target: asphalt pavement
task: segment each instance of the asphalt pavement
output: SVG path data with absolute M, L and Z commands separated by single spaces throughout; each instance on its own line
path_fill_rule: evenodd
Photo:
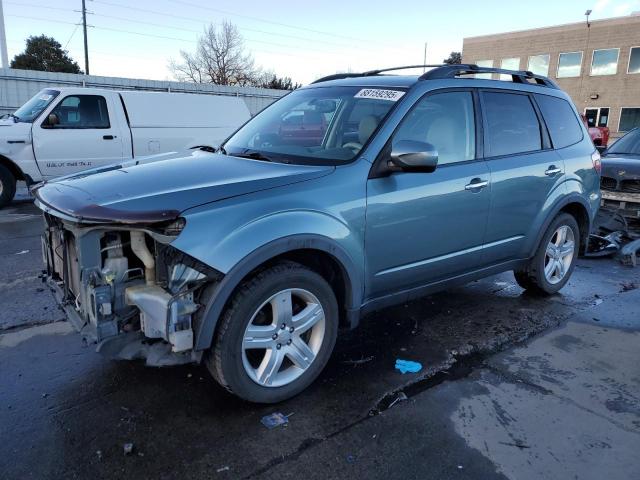
M 154 369 L 138 363 L 106 361 L 76 335 L 38 277 L 41 267 L 39 236 L 43 223 L 35 207 L 24 197 L 0 214 L 0 478 L 48 479 L 69 478 L 398 478 L 627 479 L 640 477 L 640 315 L 640 269 L 624 267 L 612 259 L 580 260 L 570 282 L 560 294 L 546 299 L 524 293 L 506 273 L 366 316 L 357 331 L 341 333 L 332 361 L 314 385 L 294 399 L 269 407 L 239 401 L 218 387 L 202 366 L 190 366 Z M 420 373 L 403 375 L 393 368 L 396 358 L 418 361 L 424 366 Z M 269 430 L 259 420 L 276 411 L 288 416 L 288 424 Z

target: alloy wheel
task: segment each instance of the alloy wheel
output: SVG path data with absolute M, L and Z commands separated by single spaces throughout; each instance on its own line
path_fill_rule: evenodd
M 547 246 L 545 254 L 545 259 L 544 274 L 547 281 L 551 284 L 556 284 L 562 281 L 571 266 L 575 251 L 575 239 L 573 230 L 568 225 L 562 225 L 553 234 Z

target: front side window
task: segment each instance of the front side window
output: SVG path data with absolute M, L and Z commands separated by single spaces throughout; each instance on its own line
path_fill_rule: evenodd
M 520 58 L 506 58 L 501 60 L 501 68 L 508 70 L 519 70 Z M 501 74 L 499 79 L 510 81 L 512 80 L 512 75 L 507 75 Z
M 527 95 L 496 92 L 483 92 L 483 109 L 486 124 L 485 128 L 486 148 L 488 156 L 498 156 L 529 152 L 542 149 L 540 125 L 536 114 L 530 99 Z
M 613 49 L 594 50 L 593 53 L 591 68 L 591 75 L 595 76 L 600 75 L 613 75 L 617 73 L 617 67 L 619 51 L 618 47 Z
M 634 128 L 640 127 L 640 108 L 622 108 L 619 127 L 619 131 L 623 132 L 632 130 Z
M 568 53 L 560 53 L 558 61 L 557 78 L 561 78 L 576 77 L 580 76 L 581 67 L 582 59 L 582 52 L 572 52 Z
M 544 54 L 542 55 L 538 55 L 530 56 L 528 62 L 528 70 L 535 74 L 544 76 L 548 76 L 549 70 L 550 58 L 550 54 Z
M 356 158 L 359 153 L 380 124 L 384 121 L 392 108 L 404 95 L 404 89 L 377 87 L 319 87 L 297 90 L 266 108 L 231 137 L 222 147 L 221 151 L 230 155 L 287 163 L 334 165 L 347 163 Z
M 475 125 L 472 92 L 462 91 L 460 92 L 446 92 L 429 95 L 420 100 L 406 116 L 393 136 L 392 146 L 401 140 L 409 140 L 430 143 L 435 147 L 438 153 L 438 165 L 447 164 L 471 160 L 475 158 Z
M 12 116 L 16 121 L 21 122 L 29 123 L 33 122 L 50 103 L 61 93 L 57 90 L 45 89 L 34 96 L 15 112 Z
M 95 95 L 74 95 L 66 97 L 50 112 L 58 117 L 58 123 L 53 128 L 74 129 L 108 129 L 110 126 L 106 100 L 104 97 Z
M 630 50 L 630 54 L 628 68 L 628 73 L 633 74 L 640 73 L 640 47 L 632 47 Z
M 536 99 L 549 131 L 553 144 L 555 148 L 563 148 L 581 141 L 583 137 L 583 132 L 579 120 L 570 104 L 565 100 L 560 98 L 544 95 L 537 95 Z

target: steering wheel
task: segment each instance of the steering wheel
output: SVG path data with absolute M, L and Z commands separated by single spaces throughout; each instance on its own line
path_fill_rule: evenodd
M 353 150 L 355 152 L 353 153 L 358 153 L 362 148 L 362 144 L 361 144 L 357 142 L 347 142 L 341 147 L 345 148 L 349 148 Z

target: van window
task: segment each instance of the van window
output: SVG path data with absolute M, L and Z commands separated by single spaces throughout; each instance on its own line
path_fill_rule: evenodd
M 529 96 L 520 94 L 489 92 L 482 92 L 483 108 L 486 124 L 486 144 L 487 156 L 500 156 L 534 151 L 542 149 L 540 125 Z
M 93 95 L 74 95 L 65 97 L 52 111 L 59 118 L 59 124 L 54 128 L 75 129 L 109 129 L 110 125 L 106 101 L 105 97 Z
M 475 127 L 473 101 L 471 92 L 462 91 L 460 92 L 449 92 L 430 95 L 422 98 L 403 120 L 399 128 L 393 136 L 392 144 L 402 140 L 411 140 L 430 143 L 438 150 L 438 164 L 440 165 L 471 160 L 475 158 Z
M 537 94 L 536 99 L 548 128 L 555 149 L 556 148 L 563 148 L 581 141 L 583 137 L 583 132 L 579 121 L 570 104 L 565 100 L 560 98 L 544 95 Z

